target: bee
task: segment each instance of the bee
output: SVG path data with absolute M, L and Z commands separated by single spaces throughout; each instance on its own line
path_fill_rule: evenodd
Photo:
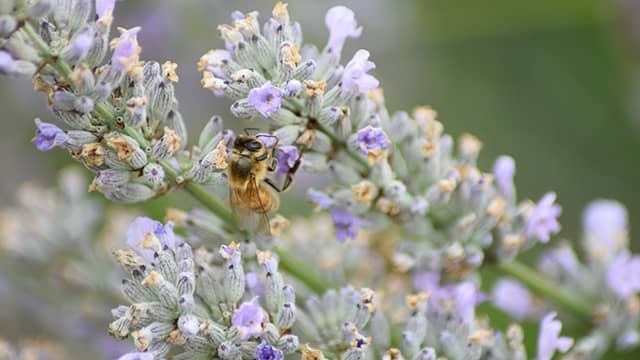
M 286 179 L 282 188 L 278 187 L 269 176 L 275 172 L 278 163 L 274 153 L 278 143 L 277 137 L 266 134 L 249 135 L 245 128 L 245 135 L 238 135 L 234 141 L 228 160 L 228 178 L 230 190 L 229 201 L 237 225 L 243 230 L 247 230 L 259 240 L 269 241 L 271 237 L 271 231 L 267 214 L 276 211 L 279 207 L 279 193 L 287 190 L 291 185 L 293 176 L 299 165 L 299 159 L 295 166 L 286 174 Z

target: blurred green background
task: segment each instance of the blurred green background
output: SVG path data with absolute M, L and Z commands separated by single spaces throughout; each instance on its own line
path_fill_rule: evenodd
M 382 82 L 390 110 L 409 109 L 417 105 L 431 105 L 437 110 L 447 132 L 457 135 L 467 131 L 476 134 L 485 144 L 480 161 L 483 168 L 488 170 L 497 154 L 511 154 L 517 161 L 516 181 L 520 196 L 537 199 L 548 190 L 555 190 L 563 207 L 562 236 L 574 239 L 580 237 L 580 218 L 583 207 L 594 198 L 613 198 L 624 202 L 629 210 L 632 230 L 640 227 L 640 194 L 634 191 L 634 184 L 640 182 L 640 162 L 637 157 L 640 146 L 640 72 L 640 0 L 542 0 L 532 1 L 494 0 L 333 1 L 295 0 L 288 5 L 292 16 L 303 24 L 306 41 L 323 46 L 328 34 L 324 26 L 324 12 L 333 5 L 343 4 L 352 8 L 365 31 L 360 39 L 348 42 L 344 57 L 348 58 L 358 48 L 369 49 L 377 66 L 376 75 Z M 273 1 L 199 1 L 138 0 L 121 2 L 116 10 L 116 25 L 127 27 L 142 25 L 141 42 L 144 59 L 171 59 L 178 63 L 181 80 L 177 87 L 180 106 L 192 134 L 196 134 L 211 115 L 220 114 L 230 121 L 228 101 L 215 98 L 201 88 L 195 64 L 200 55 L 212 48 L 221 46 L 215 30 L 216 24 L 228 22 L 230 11 L 258 9 L 265 18 L 273 5 Z M 61 151 L 42 155 L 29 142 L 34 130 L 33 118 L 51 119 L 40 96 L 33 95 L 29 81 L 0 78 L 0 120 L 4 130 L 0 134 L 0 201 L 8 205 L 19 183 L 35 179 L 44 186 L 53 183 L 52 175 L 70 159 Z M 640 242 L 633 242 L 632 247 L 640 251 Z

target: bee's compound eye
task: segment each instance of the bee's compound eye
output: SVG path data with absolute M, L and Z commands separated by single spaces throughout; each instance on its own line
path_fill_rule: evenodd
M 262 143 L 258 141 L 251 141 L 245 144 L 245 145 L 248 150 L 253 151 L 257 151 L 261 149 L 262 147 Z

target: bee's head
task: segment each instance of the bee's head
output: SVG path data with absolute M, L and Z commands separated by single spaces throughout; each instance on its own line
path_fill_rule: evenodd
M 238 135 L 234 142 L 234 148 L 240 151 L 247 150 L 252 153 L 258 153 L 263 152 L 265 148 L 263 141 L 254 136 L 248 135 Z

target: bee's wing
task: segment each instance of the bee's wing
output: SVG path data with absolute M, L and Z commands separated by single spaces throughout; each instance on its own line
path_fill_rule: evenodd
M 265 200 L 261 198 L 261 192 L 256 181 L 255 177 L 252 176 L 245 194 L 241 194 L 241 190 L 231 188 L 230 198 L 231 208 L 237 225 L 242 229 L 249 231 L 251 236 L 251 240 L 262 246 L 269 245 L 272 240 L 270 225 L 264 204 Z M 254 206 L 247 206 L 249 204 Z

